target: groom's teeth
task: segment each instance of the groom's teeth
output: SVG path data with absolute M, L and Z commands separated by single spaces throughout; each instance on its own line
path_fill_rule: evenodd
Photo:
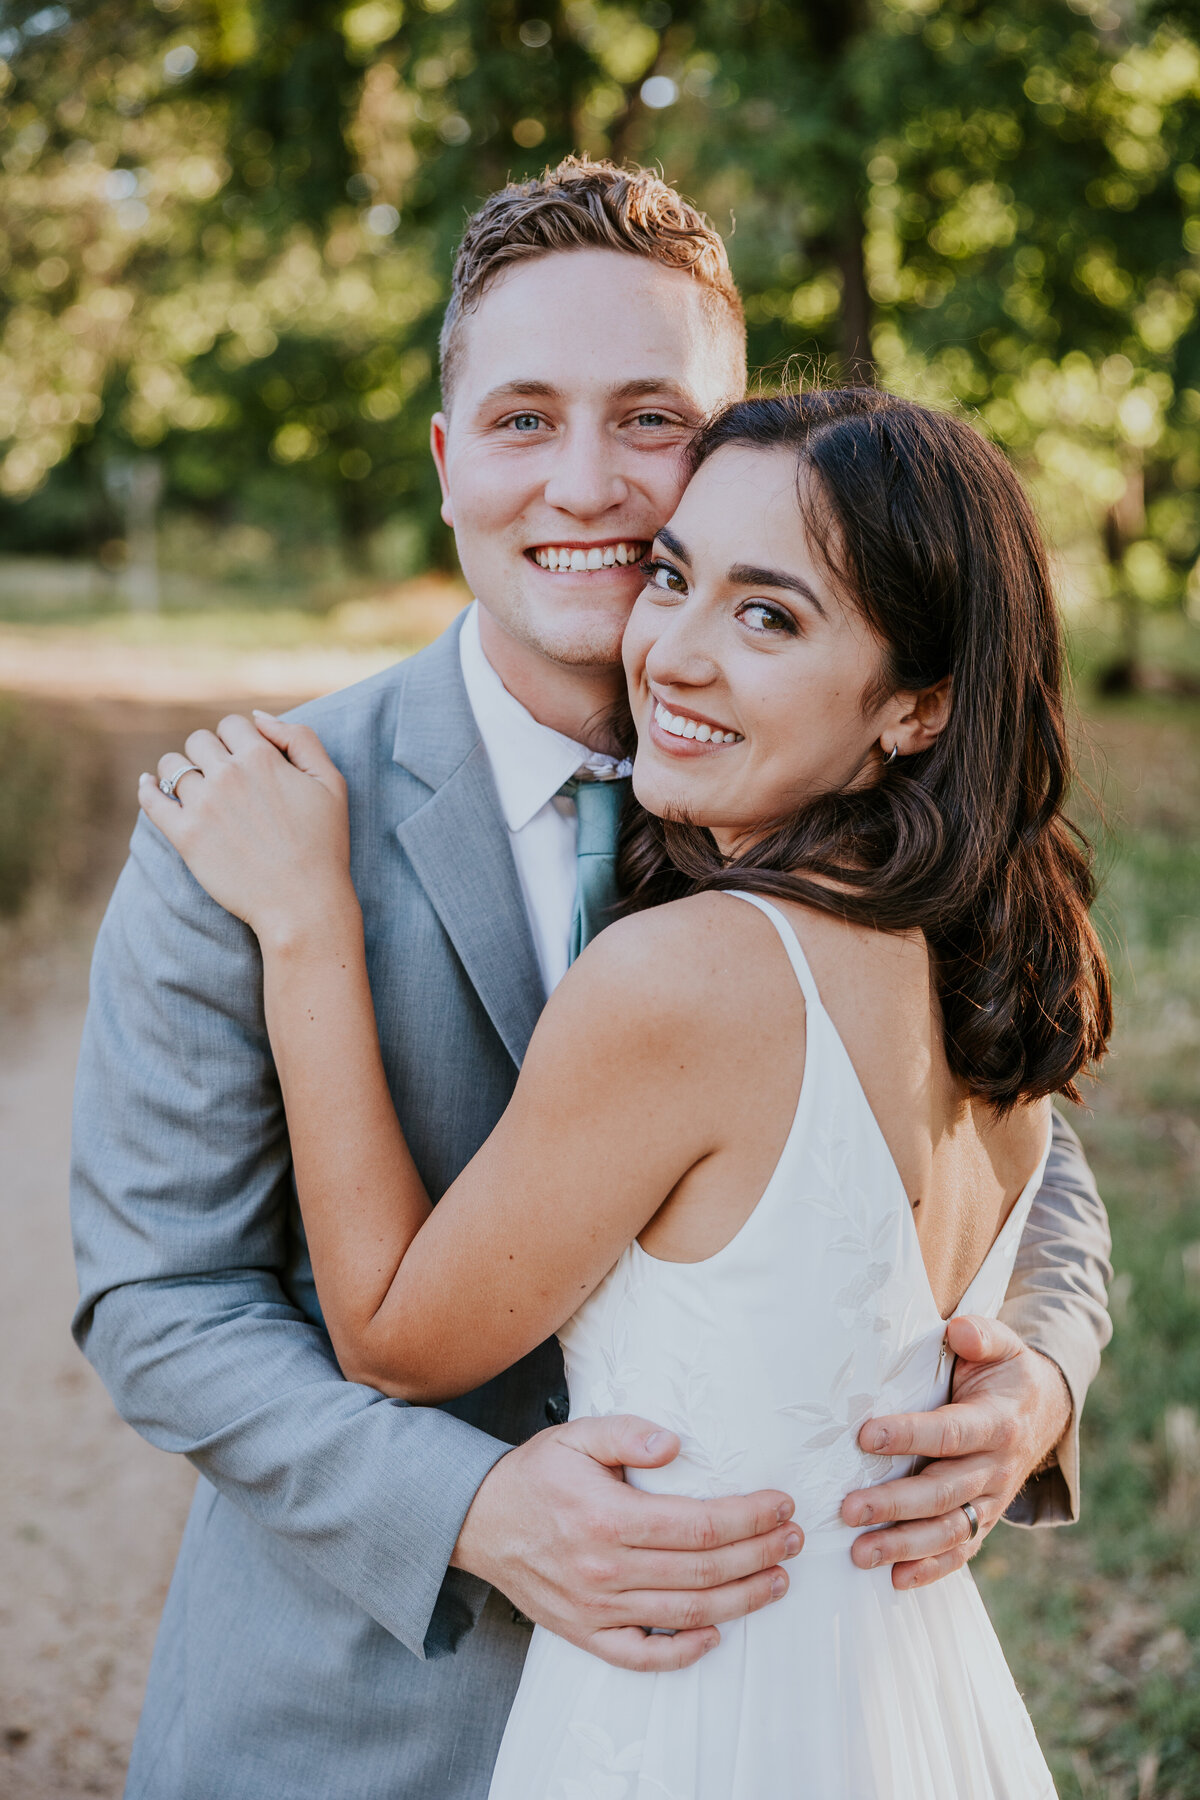
M 530 552 L 537 565 L 550 571 L 595 571 L 616 566 L 635 565 L 646 551 L 645 542 L 627 541 L 620 544 L 585 548 L 574 548 L 555 546 L 538 547 Z

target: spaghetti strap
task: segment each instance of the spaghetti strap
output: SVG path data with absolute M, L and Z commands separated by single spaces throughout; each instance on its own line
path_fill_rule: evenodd
M 771 919 L 782 941 L 810 1012 L 825 1013 L 814 976 L 793 926 L 780 909 L 767 899 L 745 890 L 729 889 L 722 892 L 750 903 Z

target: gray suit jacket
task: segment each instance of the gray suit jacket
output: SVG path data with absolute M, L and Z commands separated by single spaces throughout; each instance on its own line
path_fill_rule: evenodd
M 74 1331 L 126 1419 L 155 1445 L 188 1456 L 201 1476 L 159 1634 L 127 1791 L 132 1800 L 426 1800 L 482 1800 L 529 1636 L 502 1597 L 446 1563 L 479 1483 L 505 1450 L 560 1415 L 564 1382 L 558 1347 L 548 1343 L 477 1392 L 438 1408 L 410 1407 L 342 1379 L 322 1324 L 293 1189 L 285 1124 L 263 1019 L 260 965 L 253 936 L 207 897 L 160 834 L 142 820 L 100 934 L 77 1087 L 72 1204 L 81 1293 Z M 543 1000 L 538 969 L 494 786 L 460 677 L 456 627 L 424 653 L 361 685 L 303 709 L 350 784 L 353 862 L 384 1057 L 399 1115 L 423 1178 L 435 1198 L 450 1184 L 501 1116 Z M 1086 1166 L 1068 1133 L 1027 1231 L 1012 1301 L 1024 1333 L 1062 1365 L 1080 1406 L 1106 1336 L 1107 1226 Z M 1027 1517 L 1067 1515 L 1074 1502 L 1056 1476 L 1029 1495 Z

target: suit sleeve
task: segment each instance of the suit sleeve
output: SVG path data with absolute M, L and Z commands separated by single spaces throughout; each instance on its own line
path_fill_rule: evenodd
M 1072 1418 L 1051 1467 L 1029 1479 L 1005 1516 L 1014 1524 L 1031 1525 L 1075 1522 L 1080 1513 L 1079 1427 L 1085 1396 L 1113 1330 L 1107 1308 L 1111 1242 L 1106 1212 L 1078 1137 L 1056 1111 L 1053 1120 L 1052 1145 L 1043 1184 L 1032 1205 L 1000 1318 L 1026 1342 L 1055 1363 L 1063 1374 L 1072 1399 Z
M 98 940 L 76 1091 L 71 1212 L 81 1290 L 73 1332 L 127 1421 L 159 1448 L 186 1455 L 213 1486 L 295 1551 L 420 1658 L 448 1654 L 479 1616 L 487 1585 L 446 1565 L 479 1483 L 509 1447 L 439 1409 L 408 1406 L 343 1380 L 325 1332 L 297 1305 L 285 1286 L 292 1216 L 290 1161 L 283 1111 L 264 1025 L 258 947 L 250 933 L 208 898 L 161 835 L 142 818 Z

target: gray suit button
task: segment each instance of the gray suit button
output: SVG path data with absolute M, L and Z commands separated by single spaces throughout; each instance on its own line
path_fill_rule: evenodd
M 569 1400 L 567 1395 L 563 1394 L 551 1395 L 546 1401 L 545 1414 L 548 1421 L 551 1425 L 558 1425 L 565 1424 L 569 1418 Z

